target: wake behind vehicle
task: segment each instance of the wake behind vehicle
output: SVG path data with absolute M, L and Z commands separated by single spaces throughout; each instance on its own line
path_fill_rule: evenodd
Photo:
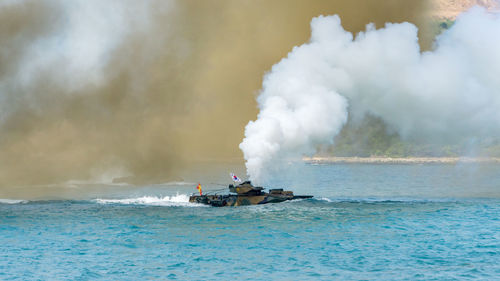
M 252 205 L 272 203 L 277 203 L 290 200 L 311 198 L 314 196 L 308 195 L 294 195 L 292 191 L 285 191 L 282 189 L 270 189 L 269 192 L 265 192 L 263 187 L 257 187 L 252 185 L 249 180 L 237 185 L 230 184 L 229 187 L 230 194 L 220 195 L 222 194 L 204 195 L 191 195 L 188 202 L 195 203 L 199 203 L 209 205 L 216 207 L 231 206 L 237 206 Z

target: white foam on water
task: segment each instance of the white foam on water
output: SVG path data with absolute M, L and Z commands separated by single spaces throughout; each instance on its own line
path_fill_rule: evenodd
M 0 204 L 19 204 L 26 203 L 29 201 L 27 200 L 8 199 L 4 199 L 0 198 Z
M 335 198 L 320 197 L 312 199 L 319 201 L 331 203 L 444 203 L 457 202 L 457 199 L 453 198 L 432 198 L 428 199 L 422 198 L 408 198 L 400 197 L 402 198 L 397 197 L 383 198 Z
M 118 199 L 95 199 L 95 202 L 102 204 L 125 204 L 140 205 L 163 206 L 173 206 L 196 207 L 201 207 L 206 205 L 191 203 L 189 201 L 189 195 L 183 194 L 178 194 L 174 196 L 157 197 L 159 196 L 146 196 L 134 198 Z

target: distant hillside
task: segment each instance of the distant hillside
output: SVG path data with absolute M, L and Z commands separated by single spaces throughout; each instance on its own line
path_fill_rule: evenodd
M 453 143 L 442 143 L 424 138 L 418 139 L 404 140 L 381 119 L 372 115 L 368 115 L 359 122 L 354 122 L 350 120 L 335 139 L 334 146 L 322 149 L 316 156 L 359 157 L 458 157 L 463 156 L 486 157 L 500 157 L 500 139 L 494 138 L 482 138 L 457 140 Z
M 489 10 L 489 11 L 496 12 L 500 11 L 500 1 L 496 0 L 431 0 L 432 5 L 431 14 L 432 17 L 442 20 L 445 19 L 450 20 L 454 20 L 457 16 L 459 14 L 475 5 L 483 6 Z

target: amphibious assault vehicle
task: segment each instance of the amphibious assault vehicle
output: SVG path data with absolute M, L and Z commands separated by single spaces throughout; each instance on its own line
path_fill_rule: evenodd
M 255 205 L 259 204 L 276 203 L 290 200 L 311 198 L 314 196 L 306 195 L 294 195 L 292 191 L 285 191 L 282 189 L 270 189 L 269 192 L 264 192 L 262 187 L 253 186 L 249 180 L 235 186 L 232 184 L 229 185 L 230 194 L 220 195 L 222 194 L 191 195 L 188 202 L 194 203 L 198 203 L 210 205 L 215 207 L 230 206 Z

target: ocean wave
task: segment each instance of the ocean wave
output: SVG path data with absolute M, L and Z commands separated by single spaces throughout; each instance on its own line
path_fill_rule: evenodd
M 178 194 L 174 196 L 157 197 L 159 196 L 144 196 L 135 198 L 115 199 L 103 199 L 99 198 L 94 200 L 96 202 L 102 204 L 113 204 L 136 205 L 140 205 L 163 206 L 174 206 L 197 207 L 205 206 L 205 205 L 193 203 L 189 203 L 189 196 L 185 194 Z
M 0 198 L 0 204 L 20 204 L 27 203 L 30 201 L 26 200 L 9 199 L 4 199 Z
M 334 201 L 330 199 L 325 197 L 322 197 L 318 198 L 314 198 L 314 200 L 319 201 L 332 202 Z
M 329 203 L 449 203 L 458 202 L 459 200 L 452 198 L 433 198 L 429 199 L 419 198 L 336 198 L 318 197 L 316 198 L 312 198 L 313 201 L 317 201 Z

